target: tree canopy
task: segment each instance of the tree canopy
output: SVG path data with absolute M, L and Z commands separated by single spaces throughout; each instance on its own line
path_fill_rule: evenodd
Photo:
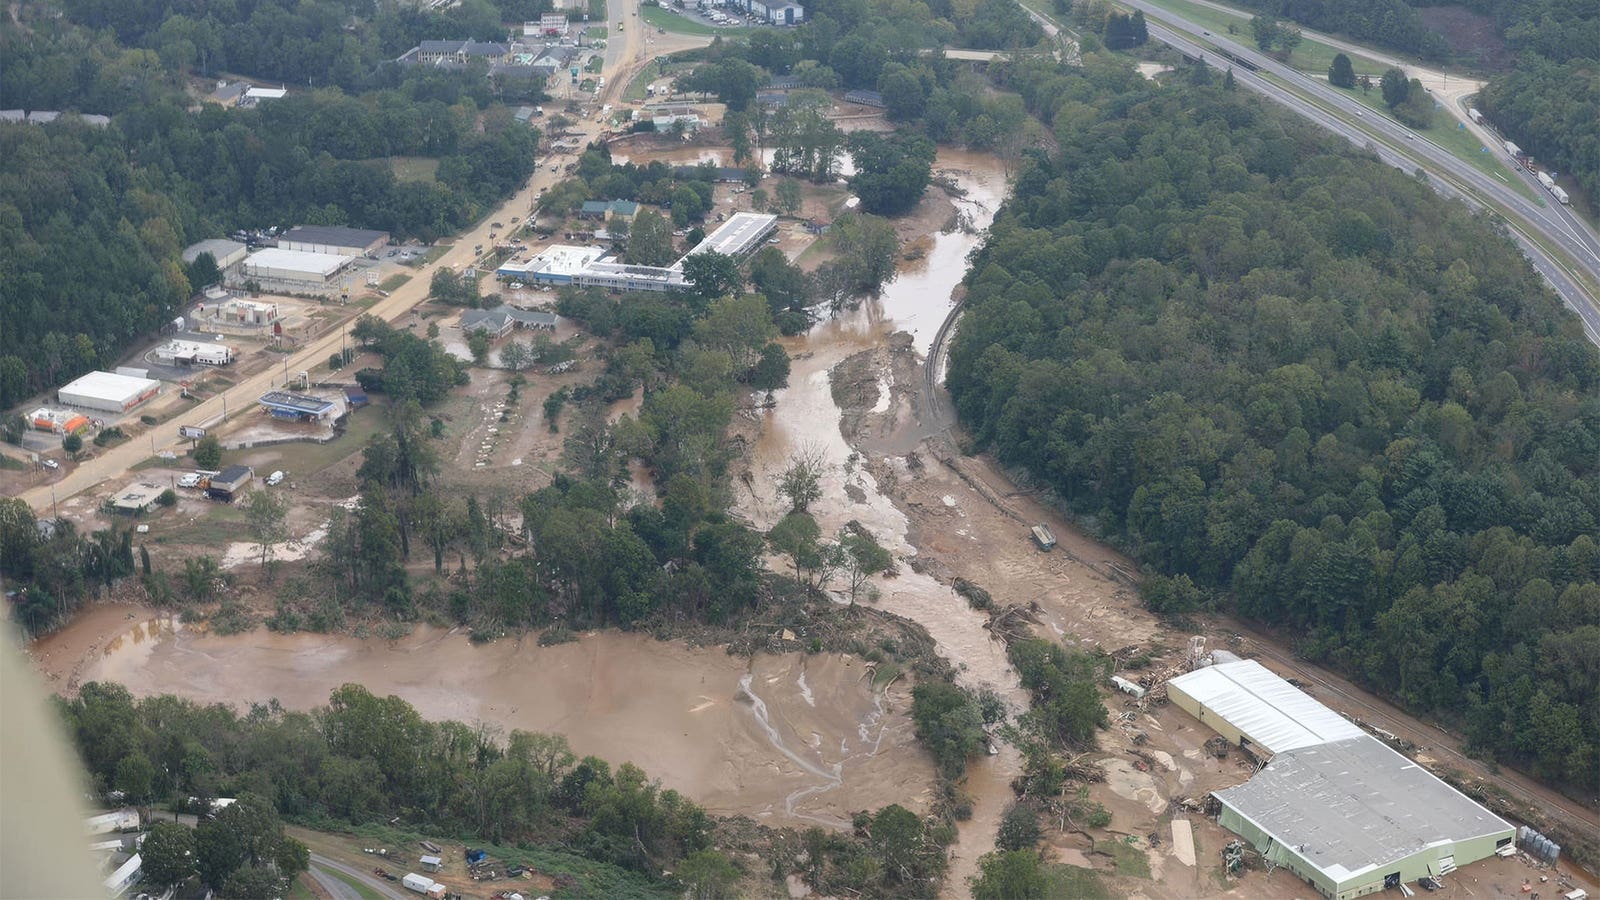
M 1600 358 L 1577 323 L 1494 226 L 1414 180 L 1252 99 L 1212 88 L 1097 82 L 1095 73 L 1040 73 L 1021 88 L 1032 104 L 1071 89 L 1079 99 L 1055 106 L 1059 155 L 1032 155 L 969 274 L 967 307 L 951 351 L 948 386 L 976 441 L 1053 487 L 1095 531 L 1131 550 L 1153 573 L 1161 613 L 1181 614 L 1230 600 L 1243 615 L 1294 630 L 1302 653 L 1338 667 L 1406 705 L 1456 719 L 1475 746 L 1589 790 L 1600 780 L 1595 731 L 1598 668 L 1570 662 L 1581 635 L 1596 635 L 1600 456 Z

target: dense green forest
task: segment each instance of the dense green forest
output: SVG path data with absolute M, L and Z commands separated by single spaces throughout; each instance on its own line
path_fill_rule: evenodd
M 1514 59 L 1510 71 L 1494 73 L 1477 103 L 1495 126 L 1549 168 L 1573 175 L 1588 196 L 1600 196 L 1600 48 L 1600 5 L 1586 0 L 1467 0 L 1463 6 L 1494 18 Z M 1341 34 L 1436 61 L 1448 60 L 1451 52 L 1441 35 L 1426 28 L 1416 8 L 1433 4 L 1400 0 L 1358 0 L 1354 3 L 1325 0 L 1240 0 L 1239 5 L 1272 15 L 1284 17 L 1325 32 Z
M 335 85 L 354 92 L 390 86 L 397 75 L 388 64 L 424 39 L 505 41 L 508 23 L 535 20 L 552 9 L 549 0 L 467 0 L 440 10 L 424 4 L 363 0 L 230 0 L 224 4 L 204 0 L 62 0 L 68 19 L 93 30 L 107 29 L 125 46 L 153 51 L 163 65 L 204 75 L 232 73 L 311 87 Z
M 7 57 L 6 103 L 33 109 L 103 110 L 113 115 L 112 126 L 100 130 L 66 118 L 48 126 L 0 125 L 0 240 L 8 249 L 0 269 L 0 407 L 93 368 L 113 365 L 129 342 L 165 321 L 194 289 L 179 258 L 183 245 L 237 228 L 295 224 L 349 224 L 427 240 L 458 230 L 523 182 L 533 169 L 538 133 L 516 123 L 480 82 L 465 75 L 415 71 L 394 87 L 353 97 L 333 88 L 294 96 L 252 109 L 228 110 L 208 105 L 191 111 L 174 77 L 151 65 L 144 51 L 128 51 L 67 26 L 54 32 L 0 24 L 0 53 Z M 436 181 L 403 183 L 394 176 L 387 158 L 408 155 L 439 158 Z
M 1582 0 L 1469 0 L 1466 6 L 1496 17 L 1509 48 L 1517 55 L 1511 72 L 1494 75 L 1478 101 L 1495 125 L 1543 163 L 1561 172 L 1572 174 L 1591 198 L 1600 197 L 1600 88 L 1600 5 Z
M 1009 76 L 1036 112 L 1054 122 L 1060 153 L 1031 155 L 969 274 L 967 308 L 950 355 L 949 386 L 974 441 L 1047 484 L 1096 532 L 1126 547 L 1152 572 L 1146 598 L 1158 612 L 1179 616 L 1227 602 L 1246 616 L 1296 633 L 1300 653 L 1334 665 L 1405 705 L 1459 722 L 1477 748 L 1590 792 L 1600 783 L 1600 584 L 1600 358 L 1569 314 L 1490 221 L 1261 102 L 1210 85 L 1155 87 L 1106 65 L 1069 73 L 1019 65 Z
M 1343 35 L 1418 55 L 1431 60 L 1443 60 L 1450 51 L 1443 38 L 1426 27 L 1416 9 L 1404 0 L 1240 0 L 1239 5 L 1270 15 L 1289 19 L 1323 32 Z

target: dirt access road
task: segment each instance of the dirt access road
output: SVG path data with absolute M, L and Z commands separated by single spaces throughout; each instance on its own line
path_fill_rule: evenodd
M 149 431 L 149 441 L 132 441 L 102 452 L 54 484 L 34 488 L 19 495 L 37 512 L 110 479 L 118 478 L 160 450 L 176 450 L 186 443 L 177 436 L 178 424 L 221 423 L 229 394 L 233 399 L 229 415 L 255 410 L 255 398 L 277 386 L 283 371 L 311 370 L 325 363 L 344 341 L 343 330 L 334 330 L 295 353 L 281 366 L 275 366 L 190 409 L 181 422 L 169 422 Z M 560 154 L 544 159 L 526 185 L 470 229 L 454 237 L 454 243 L 438 260 L 418 268 L 411 280 L 374 304 L 367 312 L 391 322 L 403 317 L 427 297 L 432 274 L 441 267 L 462 269 L 475 261 L 474 245 L 491 243 L 488 236 L 496 230 L 490 223 L 527 215 L 540 189 L 551 187 L 566 176 L 550 170 L 550 164 L 568 162 L 570 155 Z M 608 41 L 603 72 L 609 83 L 602 98 L 620 97 L 628 76 L 644 65 L 646 48 L 652 46 L 637 15 L 638 0 L 620 0 L 616 19 L 628 23 L 619 41 Z M 570 127 L 584 133 L 587 142 L 600 136 L 601 125 L 585 119 Z

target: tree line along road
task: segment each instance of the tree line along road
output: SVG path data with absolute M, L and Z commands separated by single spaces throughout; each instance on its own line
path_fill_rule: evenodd
M 1590 286 L 1600 284 L 1600 240 L 1587 224 L 1559 204 L 1538 205 L 1400 124 L 1380 115 L 1364 115 L 1357 101 L 1273 59 L 1213 34 L 1201 39 L 1201 28 L 1142 0 L 1121 0 L 1125 5 L 1146 12 L 1151 37 L 1221 70 L 1231 70 L 1237 83 L 1259 93 L 1355 144 L 1370 146 L 1384 162 L 1406 171 L 1421 170 L 1430 175 L 1433 187 L 1441 193 L 1500 213 L 1533 265 L 1580 318 L 1591 341 L 1600 346 L 1600 307 Z M 1223 58 L 1211 47 L 1223 49 L 1255 70 Z M 1534 235 L 1559 252 L 1559 256 L 1534 239 Z

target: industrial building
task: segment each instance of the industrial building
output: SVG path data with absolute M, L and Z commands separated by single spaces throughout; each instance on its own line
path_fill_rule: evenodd
M 121 414 L 132 409 L 158 395 L 160 390 L 160 382 L 152 379 L 136 377 L 95 370 L 62 387 L 58 392 L 59 402 L 71 406 Z
M 224 239 L 206 239 L 191 245 L 182 252 L 182 259 L 185 264 L 192 264 L 202 253 L 210 253 L 219 269 L 225 271 L 244 260 L 248 252 L 247 246 L 240 242 Z
M 1229 742 L 1263 759 L 1283 751 L 1366 735 L 1359 727 L 1320 703 L 1252 659 L 1201 668 L 1167 682 L 1169 700 L 1226 738 Z
M 1220 806 L 1219 823 L 1248 841 L 1271 864 L 1288 869 L 1331 900 L 1347 900 L 1428 877 L 1446 876 L 1458 867 L 1488 857 L 1515 840 L 1512 826 L 1251 659 L 1210 665 L 1166 682 L 1170 700 L 1266 763 L 1246 784 L 1212 793 Z
M 738 258 L 753 252 L 776 230 L 777 215 L 740 212 L 732 216 L 689 252 L 686 256 L 710 250 Z M 682 266 L 682 259 L 675 265 Z
M 751 253 L 765 241 L 776 228 L 776 215 L 741 212 L 734 215 L 682 258 L 669 267 L 631 265 L 603 260 L 595 260 L 572 277 L 572 283 L 587 287 L 596 287 L 616 291 L 672 292 L 688 289 L 691 285 L 682 273 L 684 260 L 697 253 L 714 251 L 737 258 Z
M 72 434 L 90 427 L 91 423 L 89 418 L 75 411 L 45 407 L 39 407 L 26 415 L 31 427 L 37 430 L 50 432 L 61 435 Z
M 372 256 L 389 243 L 390 233 L 383 231 L 359 229 L 337 226 L 314 226 L 300 225 L 292 228 L 279 238 L 278 245 L 280 249 L 340 256 Z
M 670 268 L 632 265 L 598 260 L 573 277 L 573 283 L 585 287 L 594 287 L 617 291 L 669 292 L 685 290 L 689 287 L 680 267 L 676 266 Z
M 353 256 L 279 248 L 262 249 L 247 257 L 243 265 L 245 279 L 265 284 L 325 285 L 353 260 Z
M 234 361 L 234 350 L 223 344 L 197 342 L 174 339 L 157 348 L 154 352 L 157 359 L 168 364 L 188 366 L 197 364 L 219 366 L 228 365 Z
M 316 397 L 284 391 L 271 391 L 258 397 L 258 402 L 264 409 L 277 418 L 310 421 L 321 421 L 335 415 L 338 406 L 336 402 Z
M 254 477 L 253 468 L 246 466 L 235 465 L 227 467 L 210 478 L 206 489 L 207 497 L 230 502 L 247 487 Z
M 573 283 L 574 276 L 604 256 L 606 251 L 599 247 L 564 245 L 553 245 L 524 263 L 508 262 L 496 270 L 498 276 L 530 283 L 557 285 L 568 285 Z

